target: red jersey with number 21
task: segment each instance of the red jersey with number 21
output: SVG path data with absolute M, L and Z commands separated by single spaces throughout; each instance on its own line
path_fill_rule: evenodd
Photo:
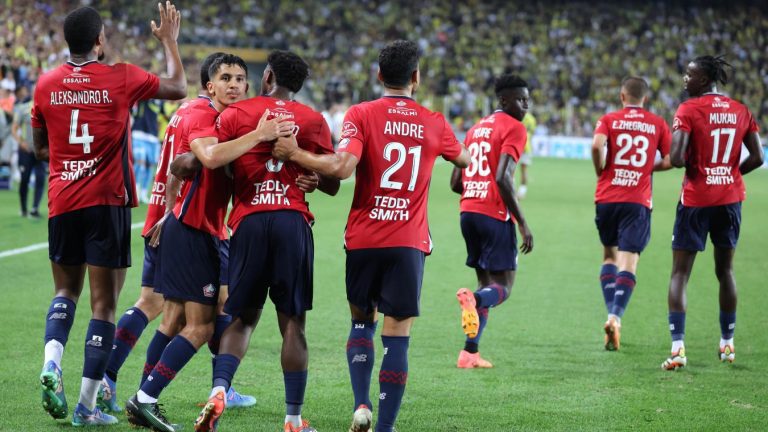
M 432 169 L 436 158 L 440 156 L 447 160 L 453 160 L 461 154 L 462 147 L 442 114 L 433 112 L 423 107 L 409 97 L 386 97 L 352 106 L 345 116 L 338 152 L 349 152 L 358 158 L 354 196 L 345 233 L 345 247 L 350 250 L 368 248 L 409 247 L 429 253 L 432 247 L 427 218 L 427 201 Z
M 681 196 L 681 204 L 690 207 L 703 207 L 725 205 L 743 201 L 746 194 L 742 177 L 739 168 L 743 140 L 747 133 L 758 132 L 758 127 L 752 115 L 744 105 L 723 95 L 709 93 L 696 98 L 692 98 L 681 104 L 675 115 L 673 129 L 685 131 L 690 134 L 686 157 L 686 171 Z
M 136 207 L 137 203 L 131 156 L 129 111 L 136 101 L 154 97 L 159 87 L 159 77 L 130 64 L 104 65 L 94 60 L 80 65 L 68 62 L 42 75 L 35 89 L 31 123 L 33 128 L 46 128 L 49 150 L 49 217 L 87 207 L 102 205 Z

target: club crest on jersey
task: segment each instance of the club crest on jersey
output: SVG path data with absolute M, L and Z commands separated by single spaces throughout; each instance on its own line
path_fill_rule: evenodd
M 644 114 L 640 112 L 639 113 L 637 109 L 631 109 L 625 116 L 625 118 L 644 118 Z
M 215 294 L 215 287 L 211 284 L 209 284 L 204 287 L 203 288 L 203 295 L 208 298 L 213 298 Z
M 285 106 L 286 105 L 284 101 L 280 100 L 277 100 L 275 103 L 275 105 L 281 106 Z
M 681 126 L 682 128 L 682 121 L 677 117 L 675 117 L 673 121 L 673 130 L 678 130 Z
M 356 136 L 358 132 L 356 125 L 349 121 L 345 121 L 343 125 L 342 130 L 342 137 L 346 138 Z
M 723 101 L 720 97 L 715 97 L 713 102 L 711 106 L 714 108 L 722 108 L 729 109 L 730 105 L 727 101 Z

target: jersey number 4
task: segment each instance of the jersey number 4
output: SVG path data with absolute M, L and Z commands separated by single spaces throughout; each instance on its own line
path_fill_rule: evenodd
M 71 113 L 71 119 L 69 135 L 69 144 L 79 145 L 83 145 L 83 152 L 87 154 L 91 153 L 91 144 L 94 140 L 94 136 L 89 135 L 89 127 L 87 122 L 80 125 L 81 136 L 78 136 L 78 125 L 79 109 L 74 109 Z
M 638 168 L 643 167 L 647 160 L 647 151 L 649 146 L 649 142 L 648 138 L 642 135 L 633 136 L 629 134 L 624 133 L 617 135 L 616 143 L 619 148 L 614 161 L 615 165 L 620 166 L 624 166 L 631 165 Z M 634 149 L 634 153 L 630 155 L 627 154 Z
M 386 161 L 391 161 L 394 155 L 396 158 L 393 164 L 383 172 L 380 183 L 380 188 L 401 190 L 403 186 L 403 182 L 392 181 L 391 177 L 404 166 L 408 154 L 412 155 L 413 159 L 411 167 L 411 177 L 407 189 L 409 191 L 414 191 L 419 169 L 421 153 L 421 146 L 416 146 L 406 149 L 404 144 L 397 142 L 390 142 L 384 148 L 383 156 Z

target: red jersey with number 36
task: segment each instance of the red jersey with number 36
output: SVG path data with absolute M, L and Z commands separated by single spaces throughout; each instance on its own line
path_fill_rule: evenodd
M 606 114 L 597 122 L 594 134 L 602 134 L 607 136 L 605 166 L 598 180 L 595 196 L 595 203 L 636 203 L 652 208 L 652 175 L 657 151 L 663 157 L 669 154 L 671 142 L 670 130 L 664 119 L 640 107 L 628 106 L 620 110 Z
M 296 186 L 296 179 L 301 174 L 309 174 L 307 170 L 292 162 L 283 162 L 272 158 L 272 146 L 267 143 L 260 143 L 232 162 L 234 185 L 233 209 L 230 214 L 228 224 L 234 233 L 242 219 L 251 213 L 282 210 L 293 210 L 303 213 L 308 222 L 314 221 L 314 217 L 310 211 L 303 192 Z M 275 116 L 295 122 L 294 133 L 300 148 L 318 154 L 331 154 L 333 150 L 329 128 L 321 114 L 298 102 L 281 100 L 265 96 L 260 96 L 230 105 L 220 116 L 217 123 L 219 141 L 224 142 L 238 138 L 256 129 L 260 118 L 267 109 Z
M 186 123 L 184 119 L 193 108 L 199 106 L 208 106 L 211 102 L 209 97 L 199 97 L 193 100 L 186 102 L 180 106 L 171 118 L 166 129 L 159 158 L 146 218 L 142 234 L 142 236 L 146 236 L 148 231 L 152 227 L 164 216 L 166 208 L 166 189 L 167 181 L 170 171 L 170 166 L 175 156 L 181 140 L 185 132 L 184 126 Z M 186 133 L 190 132 L 186 129 Z
M 347 249 L 402 247 L 414 248 L 427 253 L 431 252 L 432 242 L 429 234 L 427 216 L 427 201 L 432 169 L 436 158 L 440 156 L 447 160 L 455 160 L 461 153 L 462 147 L 443 115 L 426 109 L 410 98 L 385 96 L 377 100 L 351 106 L 345 117 L 338 152 L 349 152 L 358 158 L 354 196 L 345 233 L 345 245 Z
M 501 221 L 509 220 L 510 216 L 507 208 L 501 197 L 496 180 L 496 175 L 500 159 L 502 154 L 509 154 L 516 163 L 524 151 L 527 141 L 527 130 L 522 123 L 503 111 L 497 111 L 477 122 L 467 133 L 464 143 L 470 153 L 471 159 L 470 165 L 462 171 L 462 182 L 463 190 L 460 203 L 460 212 L 466 212 L 479 213 Z
M 35 89 L 32 113 L 32 128 L 46 128 L 49 148 L 49 217 L 91 206 L 103 205 L 136 207 L 137 203 L 131 156 L 130 125 L 130 109 L 137 101 L 154 97 L 159 87 L 159 77 L 130 64 L 104 65 L 94 60 L 80 65 L 68 62 L 42 75 Z
M 723 95 L 711 93 L 682 102 L 675 115 L 673 129 L 688 132 L 690 136 L 686 156 L 686 168 L 680 202 L 687 207 L 703 207 L 725 205 L 743 201 L 746 194 L 742 177 L 739 168 L 743 140 L 747 133 L 758 132 L 759 128 L 752 115 L 744 105 Z

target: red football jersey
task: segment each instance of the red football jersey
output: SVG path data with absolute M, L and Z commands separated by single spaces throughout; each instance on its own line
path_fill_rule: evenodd
M 338 151 L 351 153 L 358 158 L 354 196 L 345 233 L 345 245 L 347 249 L 399 247 L 410 247 L 429 253 L 432 247 L 427 218 L 427 201 L 432 169 L 436 158 L 441 155 L 447 160 L 453 160 L 461 154 L 462 147 L 442 114 L 430 111 L 407 97 L 386 97 L 352 106 L 346 114 Z
M 42 75 L 35 89 L 32 113 L 32 127 L 47 129 L 49 149 L 49 217 L 91 206 L 103 205 L 136 207 L 137 203 L 131 156 L 130 125 L 130 108 L 136 101 L 154 97 L 159 87 L 159 77 L 130 64 L 103 65 L 94 60 L 80 65 L 69 62 Z
M 595 134 L 603 134 L 607 136 L 607 144 L 605 166 L 598 180 L 595 195 L 595 203 L 636 203 L 652 208 L 652 183 L 651 178 L 657 152 L 663 157 L 669 154 L 671 142 L 671 134 L 668 126 L 664 119 L 642 108 L 629 106 L 620 110 L 606 114 L 596 123 Z
M 166 188 L 168 176 L 170 173 L 170 166 L 176 154 L 176 150 L 179 145 L 184 131 L 183 125 L 187 123 L 182 121 L 193 107 L 198 106 L 207 106 L 211 102 L 209 98 L 199 96 L 199 97 L 183 104 L 179 107 L 170 120 L 166 129 L 153 185 L 142 236 L 146 236 L 149 229 L 153 226 L 164 216 L 166 207 Z
M 527 130 L 523 124 L 509 115 L 499 110 L 482 119 L 468 131 L 464 143 L 471 156 L 471 164 L 462 171 L 462 180 L 463 190 L 460 202 L 460 211 L 478 213 L 503 221 L 509 220 L 510 216 L 507 208 L 501 197 L 496 181 L 496 174 L 502 153 L 510 155 L 514 161 L 518 161 L 525 148 L 527 141 Z
M 224 221 L 232 190 L 232 183 L 225 173 L 225 168 L 221 167 L 213 170 L 203 167 L 192 179 L 184 182 L 180 192 L 180 198 L 176 203 L 173 211 L 179 221 L 191 227 L 211 234 L 223 239 L 227 238 Z M 198 104 L 191 107 L 183 120 L 182 132 L 179 142 L 179 147 L 175 155 L 179 155 L 191 151 L 190 143 L 198 138 L 211 137 L 217 137 L 215 126 L 219 113 L 210 101 L 206 104 Z
M 739 167 L 743 140 L 747 133 L 759 131 L 758 127 L 750 111 L 742 104 L 723 95 L 710 93 L 690 99 L 680 105 L 675 115 L 673 126 L 674 130 L 682 130 L 691 134 L 686 156 L 686 168 L 681 197 L 682 204 L 691 207 L 702 207 L 724 205 L 744 201 L 746 193 Z
M 284 162 L 271 158 L 272 145 L 262 143 L 256 146 L 232 162 L 234 185 L 233 208 L 228 220 L 228 224 L 234 232 L 244 217 L 252 213 L 282 210 L 293 210 L 303 213 L 309 223 L 315 218 L 310 211 L 303 192 L 296 185 L 296 179 L 301 174 L 308 174 L 307 170 L 291 162 Z M 265 110 L 269 109 L 274 116 L 290 119 L 296 124 L 294 131 L 299 147 L 313 153 L 324 154 L 333 153 L 330 131 L 328 126 L 321 114 L 298 102 L 281 100 L 264 96 L 260 96 L 233 104 L 221 114 L 217 123 L 219 141 L 223 142 L 238 138 L 254 130 Z

